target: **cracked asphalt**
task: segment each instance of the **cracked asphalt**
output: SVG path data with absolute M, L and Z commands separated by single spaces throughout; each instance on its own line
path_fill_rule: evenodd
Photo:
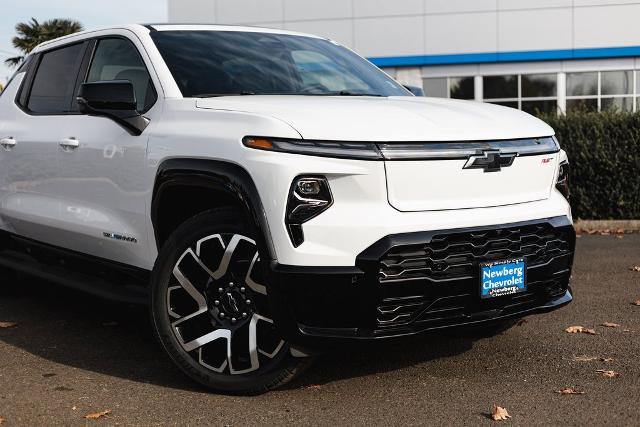
M 460 332 L 418 337 L 354 348 L 320 357 L 305 375 L 284 388 L 257 397 L 234 397 L 210 394 L 182 375 L 166 358 L 152 337 L 145 309 L 109 303 L 38 280 L 26 280 L 8 293 L 0 289 L 0 321 L 16 322 L 18 327 L 0 330 L 0 417 L 6 419 L 2 426 L 33 425 L 197 425 L 481 425 L 496 424 L 487 415 L 494 403 L 506 408 L 513 417 L 502 424 L 521 425 L 595 425 L 640 426 L 640 308 L 630 303 L 640 298 L 640 273 L 628 269 L 640 263 L 640 235 L 627 235 L 620 239 L 610 236 L 580 236 L 572 282 L 576 298 L 570 306 L 552 313 L 530 317 L 522 324 L 494 337 L 486 338 Z M 565 333 L 564 329 L 575 324 L 596 329 L 597 335 Z M 582 395 L 560 395 L 553 391 L 570 386 L 586 393 Z M 84 420 L 86 414 L 110 409 L 111 414 L 98 420 Z M 611 362 L 573 360 L 578 356 L 613 358 Z M 603 378 L 597 369 L 613 370 L 622 374 L 616 378 Z M 610 321 L 623 326 L 610 329 L 599 324 Z

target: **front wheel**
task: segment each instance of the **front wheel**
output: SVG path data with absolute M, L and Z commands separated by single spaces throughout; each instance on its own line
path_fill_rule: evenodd
M 306 360 L 293 357 L 289 345 L 280 337 L 270 314 L 264 268 L 254 239 L 244 221 L 240 220 L 236 211 L 228 209 L 215 209 L 197 215 L 184 223 L 173 233 L 162 249 L 153 272 L 151 298 L 151 315 L 156 334 L 166 351 L 179 368 L 196 381 L 216 391 L 235 394 L 255 394 L 277 387 L 292 379 L 307 364 Z

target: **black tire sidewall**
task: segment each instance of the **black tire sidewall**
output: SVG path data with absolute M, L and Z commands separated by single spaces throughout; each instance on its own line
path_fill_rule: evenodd
M 171 359 L 183 372 L 196 381 L 215 391 L 233 394 L 254 394 L 266 391 L 284 382 L 295 374 L 299 359 L 292 357 L 287 344 L 271 362 L 257 371 L 245 374 L 233 375 L 213 372 L 202 366 L 191 356 L 185 352 L 172 331 L 166 305 L 166 294 L 170 276 L 179 257 L 198 240 L 209 235 L 227 233 L 240 234 L 255 240 L 255 236 L 237 211 L 230 209 L 214 209 L 195 216 L 179 226 L 162 247 L 152 274 L 150 298 L 151 319 L 156 336 Z

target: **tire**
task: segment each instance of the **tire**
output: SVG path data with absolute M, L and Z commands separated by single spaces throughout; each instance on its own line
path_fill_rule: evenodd
M 264 269 L 250 229 L 235 210 L 224 208 L 206 211 L 191 218 L 177 228 L 161 249 L 152 276 L 150 303 L 152 323 L 157 337 L 173 362 L 191 378 L 214 391 L 230 394 L 258 394 L 280 386 L 294 378 L 310 362 L 306 359 L 293 357 L 289 345 L 281 339 L 271 319 L 266 292 Z

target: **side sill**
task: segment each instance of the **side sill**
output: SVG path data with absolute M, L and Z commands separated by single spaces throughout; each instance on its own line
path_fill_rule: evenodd
M 50 281 L 69 288 L 90 294 L 107 300 L 138 305 L 148 305 L 148 289 L 150 277 L 149 271 L 45 244 L 18 236 L 2 232 L 0 236 L 0 266 L 23 273 L 27 275 Z

